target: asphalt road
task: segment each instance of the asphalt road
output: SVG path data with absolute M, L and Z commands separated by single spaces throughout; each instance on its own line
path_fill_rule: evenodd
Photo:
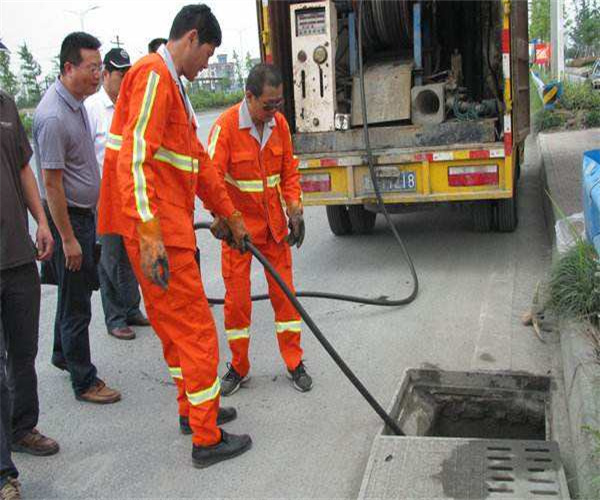
M 254 305 L 251 352 L 252 382 L 233 396 L 222 400 L 223 405 L 236 405 L 240 418 L 225 427 L 230 432 L 250 432 L 255 443 L 252 450 L 239 458 L 201 471 L 191 467 L 191 438 L 179 434 L 175 391 L 162 358 L 160 344 L 150 328 L 137 328 L 138 338 L 129 343 L 107 336 L 98 292 L 93 295 L 93 318 L 90 330 L 93 359 L 106 383 L 123 391 L 123 401 L 103 408 L 75 401 L 67 375 L 49 365 L 56 295 L 51 287 L 43 287 L 38 366 L 41 412 L 39 429 L 60 441 L 61 453 L 48 459 L 15 454 L 27 498 L 197 498 L 201 497 L 284 498 L 349 498 L 357 495 L 373 438 L 380 429 L 380 420 L 305 328 L 303 338 L 306 364 L 315 381 L 314 390 L 303 395 L 294 390 L 285 376 L 285 369 L 277 351 L 272 310 L 267 302 Z M 551 252 L 544 230 L 538 165 L 530 153 L 520 181 L 520 228 L 513 234 L 474 234 L 468 214 L 447 209 L 393 216 L 418 269 L 421 285 L 420 297 L 410 306 L 392 309 L 310 299 L 304 301 L 305 307 L 338 351 L 385 408 L 389 405 L 406 369 L 424 367 L 458 370 L 482 369 L 523 370 L 546 375 L 555 346 L 540 343 L 531 330 L 520 325 L 520 315 L 529 305 L 536 285 L 549 265 Z M 337 238 L 330 233 L 323 207 L 306 209 L 307 236 L 303 248 L 293 251 L 297 289 L 336 291 L 372 296 L 405 296 L 410 290 L 409 274 L 400 252 L 381 216 L 373 235 Z M 223 296 L 223 287 L 219 271 L 219 246 L 207 232 L 198 235 L 205 288 L 209 296 Z M 224 337 L 222 308 L 213 308 L 221 340 L 221 374 L 230 355 Z M 262 269 L 256 262 L 253 268 L 254 292 L 266 290 Z M 205 127 L 211 115 L 201 119 Z

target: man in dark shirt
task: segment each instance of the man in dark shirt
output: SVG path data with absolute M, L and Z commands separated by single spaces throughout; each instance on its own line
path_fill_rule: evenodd
M 18 489 L 17 472 L 10 456 L 10 449 L 35 455 L 52 455 L 60 450 L 57 442 L 44 436 L 35 428 L 38 422 L 39 410 L 35 361 L 37 353 L 40 304 L 40 280 L 35 260 L 48 259 L 52 253 L 54 243 L 39 195 L 34 175 L 29 165 L 32 151 L 13 100 L 4 91 L 0 91 L 0 320 L 0 494 L 12 488 Z M 28 228 L 28 208 L 37 223 L 36 244 L 31 241 Z M 5 376 L 12 390 L 12 399 L 6 383 Z

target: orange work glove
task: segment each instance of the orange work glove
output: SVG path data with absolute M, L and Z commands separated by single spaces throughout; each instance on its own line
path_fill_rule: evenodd
M 227 242 L 233 247 L 243 253 L 247 250 L 246 243 L 249 239 L 249 234 L 244 224 L 242 214 L 237 210 L 228 218 L 225 221 L 231 233 L 232 242 Z
M 170 275 L 166 250 L 163 241 L 158 218 L 156 217 L 146 222 L 142 222 L 137 225 L 137 232 L 139 236 L 139 244 L 141 260 L 141 267 L 144 274 L 152 283 L 166 290 L 167 289 Z
M 302 206 L 298 201 L 293 203 L 289 204 L 287 209 L 289 233 L 286 239 L 290 246 L 296 245 L 297 249 L 302 245 L 305 235 L 305 225 L 303 217 L 303 210 Z

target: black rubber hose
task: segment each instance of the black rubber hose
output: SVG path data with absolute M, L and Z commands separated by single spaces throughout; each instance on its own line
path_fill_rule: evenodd
M 287 286 L 281 277 L 270 263 L 250 241 L 246 241 L 247 248 L 252 254 L 264 267 L 273 278 L 298 312 L 303 320 L 330 356 L 350 381 L 385 423 L 396 435 L 403 436 L 405 435 L 397 423 L 381 406 L 352 371 L 330 343 L 306 311 L 298 300 L 296 296 Z M 194 225 L 195 229 L 205 229 L 209 227 L 210 223 L 198 223 Z

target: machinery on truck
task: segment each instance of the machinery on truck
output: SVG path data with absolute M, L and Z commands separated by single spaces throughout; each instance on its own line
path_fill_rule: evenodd
M 366 155 L 360 81 L 363 77 L 369 140 L 379 190 L 388 212 L 412 211 L 437 204 L 460 204 L 470 210 L 476 231 L 513 231 L 518 223 L 517 186 L 525 139 L 529 131 L 528 19 L 526 0 L 257 0 L 262 60 L 276 64 L 283 73 L 285 102 L 284 111 L 292 130 L 296 154 L 299 159 L 305 205 L 325 205 L 330 228 L 334 234 L 367 233 L 373 229 L 378 208 Z

